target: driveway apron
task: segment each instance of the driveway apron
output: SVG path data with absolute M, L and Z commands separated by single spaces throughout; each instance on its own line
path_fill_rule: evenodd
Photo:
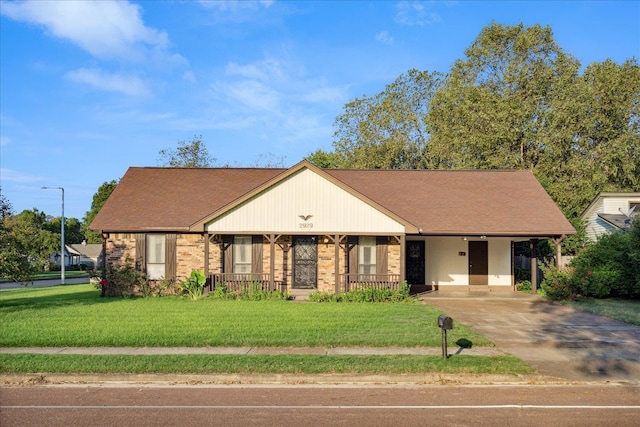
M 448 293 L 437 291 L 422 297 L 423 302 L 434 306 L 454 319 L 454 328 L 456 322 L 462 323 L 487 337 L 499 348 L 525 361 L 545 375 L 575 381 L 620 381 L 640 383 L 640 327 L 580 311 L 534 296 L 518 293 L 495 294 L 474 292 Z

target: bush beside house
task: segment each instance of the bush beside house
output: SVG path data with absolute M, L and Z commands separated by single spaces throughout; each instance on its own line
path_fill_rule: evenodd
M 576 256 L 569 267 L 560 270 L 553 266 L 543 265 L 544 278 L 541 286 L 549 298 L 557 300 L 568 299 L 574 299 L 579 296 L 600 298 L 609 297 L 619 297 L 636 299 L 640 298 L 640 218 L 636 218 L 628 232 L 618 231 L 603 235 L 597 242 L 587 247 Z

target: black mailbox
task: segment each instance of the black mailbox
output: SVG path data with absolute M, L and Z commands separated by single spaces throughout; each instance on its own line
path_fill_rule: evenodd
M 444 330 L 449 330 L 453 329 L 453 319 L 445 315 L 440 315 L 438 318 L 438 327 L 439 327 Z

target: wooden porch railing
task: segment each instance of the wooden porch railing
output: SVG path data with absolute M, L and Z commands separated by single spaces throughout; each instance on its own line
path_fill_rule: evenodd
M 243 273 L 219 273 L 209 275 L 208 281 L 209 291 L 213 291 L 218 284 L 224 284 L 228 291 L 239 292 L 253 285 L 259 285 L 260 289 L 264 291 L 273 291 L 282 290 L 282 281 L 277 281 L 271 282 L 271 275 L 267 273 L 265 274 Z
M 341 292 L 348 292 L 355 289 L 362 289 L 369 288 L 382 289 L 386 288 L 393 289 L 399 289 L 400 285 L 400 274 L 394 274 L 380 275 L 376 274 L 341 274 Z

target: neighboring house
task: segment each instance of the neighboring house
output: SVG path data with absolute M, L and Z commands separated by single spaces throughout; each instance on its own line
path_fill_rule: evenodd
M 640 213 L 640 193 L 636 192 L 619 193 L 609 192 L 601 192 L 596 196 L 585 210 L 581 216 L 582 220 L 585 221 L 587 237 L 593 240 L 597 240 L 599 236 L 605 233 L 617 230 L 627 230 L 631 227 L 632 218 Z
M 87 265 L 93 268 L 98 268 L 102 266 L 103 262 L 103 244 L 88 244 L 84 240 L 82 244 L 65 244 L 65 267 L 77 266 L 82 264 Z M 51 256 L 51 261 L 53 264 L 60 265 L 60 257 L 58 253 Z
M 167 278 L 183 279 L 194 269 L 203 270 L 211 283 L 234 283 L 245 280 L 261 282 L 263 286 L 294 291 L 302 289 L 340 292 L 359 285 L 394 286 L 406 279 L 416 290 L 437 289 L 513 289 L 513 242 L 561 237 L 576 232 L 530 171 L 331 170 L 320 169 L 305 160 L 289 169 L 216 168 L 206 169 L 150 168 L 130 168 L 90 226 L 102 234 L 106 248 L 105 261 L 110 266 L 130 259 L 152 279 Z

